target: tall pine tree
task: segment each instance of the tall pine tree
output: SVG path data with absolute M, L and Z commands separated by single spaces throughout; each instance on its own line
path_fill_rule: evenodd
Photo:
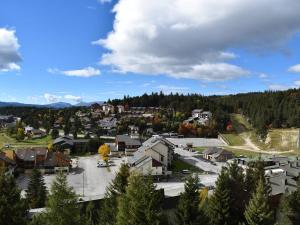
M 245 217 L 248 225 L 270 225 L 274 224 L 273 215 L 273 214 L 269 206 L 267 193 L 265 192 L 264 181 L 261 179 L 259 182 L 257 187 L 255 193 L 253 193 L 251 200 L 250 200 L 245 212 Z
M 146 178 L 137 174 L 131 174 L 128 181 L 128 185 L 126 189 L 126 193 L 119 197 L 118 202 L 117 225 L 166 225 L 162 221 L 162 203 L 163 197 L 161 193 L 155 190 L 155 186 L 150 178 Z
M 127 185 L 128 185 L 128 178 L 130 174 L 129 172 L 129 168 L 127 164 L 122 164 L 119 171 L 116 176 L 112 183 L 109 186 L 106 191 L 105 198 L 103 201 L 103 206 L 101 207 L 99 215 L 100 225 L 115 225 L 116 223 L 116 217 L 118 210 L 118 197 L 125 193 Z
M 288 195 L 285 196 L 283 200 L 282 208 L 281 210 L 284 216 L 283 215 L 284 224 L 292 225 L 296 225 L 300 224 L 300 180 L 299 178 L 297 186 L 297 190 Z
M 181 194 L 176 214 L 177 222 L 178 225 L 205 225 L 207 224 L 207 220 L 203 210 L 201 209 L 200 205 L 199 184 L 199 180 L 198 176 L 190 176 L 187 180 L 185 184 L 185 192 Z
M 26 223 L 26 219 L 27 209 L 25 201 L 21 198 L 20 190 L 17 188 L 17 184 L 15 182 L 14 177 L 13 177 L 9 175 L 5 175 L 4 170 L 1 169 L 0 174 L 0 225 L 25 225 Z
M 71 187 L 68 186 L 66 176 L 60 172 L 56 177 L 51 187 L 51 193 L 49 196 L 48 201 L 46 205 L 46 211 L 40 220 L 41 220 L 43 225 L 73 225 L 82 225 L 85 223 L 84 218 L 80 216 L 80 208 L 76 201 L 78 200 L 77 196 Z
M 216 184 L 216 188 L 213 195 L 212 196 L 209 201 L 208 214 L 209 217 L 212 225 L 231 225 L 231 221 L 230 208 L 232 201 L 230 198 L 230 194 L 229 189 L 230 185 L 228 172 L 224 169 L 222 169 L 221 173 L 218 178 Z
M 45 206 L 45 204 L 47 196 L 47 190 L 44 181 L 43 177 L 40 171 L 36 169 L 34 169 L 29 179 L 29 182 L 28 187 L 26 193 L 26 197 L 30 207 L 33 208 L 40 208 Z

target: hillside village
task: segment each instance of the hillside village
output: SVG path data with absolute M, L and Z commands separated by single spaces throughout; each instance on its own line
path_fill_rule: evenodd
M 225 132 L 213 137 L 204 132 L 210 131 L 215 122 L 213 113 L 202 109 L 193 109 L 187 116 L 172 122 L 178 130 L 168 126 L 170 122 L 166 115 L 173 113 L 174 109 L 157 107 L 128 107 L 122 105 L 94 104 L 89 107 L 73 110 L 72 114 L 66 115 L 63 109 L 56 114 L 51 114 L 51 127 L 43 127 L 45 123 L 42 119 L 31 124 L 26 121 L 31 121 L 15 115 L 0 115 L 1 133 L 2 137 L 7 136 L 5 140 L 11 140 L 12 142 L 3 142 L 0 154 L 0 166 L 6 169 L 4 173 L 17 176 L 17 183 L 24 192 L 27 188 L 29 175 L 34 169 L 38 169 L 43 175 L 48 189 L 56 174 L 61 172 L 66 173 L 70 184 L 83 202 L 96 201 L 101 201 L 104 197 L 106 187 L 114 179 L 115 175 L 122 164 L 128 165 L 131 172 L 138 173 L 146 177 L 151 176 L 157 184 L 157 188 L 164 190 L 165 201 L 177 201 L 184 188 L 184 179 L 192 174 L 199 174 L 201 189 L 208 189 L 210 196 L 216 187 L 216 182 L 223 167 L 227 167 L 236 162 L 241 169 L 246 171 L 252 167 L 258 159 L 263 161 L 265 177 L 271 188 L 270 196 L 275 207 L 278 207 L 280 198 L 287 193 L 295 191 L 297 187 L 296 181 L 300 174 L 300 161 L 297 156 L 283 156 L 268 154 L 261 157 L 252 149 L 245 145 L 243 151 L 240 140 L 236 147 L 234 142 L 238 137 L 242 140 L 244 136 L 238 136 L 241 124 L 237 124 L 234 120 L 230 121 Z M 100 151 L 101 146 L 108 148 L 108 154 L 104 157 Z M 201 132 L 193 132 L 194 129 L 201 129 Z M 295 145 L 299 146 L 299 139 Z M 37 212 L 33 210 L 33 214 Z

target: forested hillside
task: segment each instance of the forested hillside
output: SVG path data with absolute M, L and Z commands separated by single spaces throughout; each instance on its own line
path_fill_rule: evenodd
M 115 105 L 120 104 L 131 106 L 158 107 L 167 107 L 174 108 L 174 110 L 186 113 L 190 113 L 192 109 L 199 108 L 212 111 L 216 116 L 216 114 L 224 118 L 224 113 L 230 114 L 231 113 L 240 113 L 244 114 L 255 128 L 259 129 L 263 129 L 266 127 L 280 128 L 281 127 L 300 127 L 300 89 L 292 89 L 285 91 L 271 91 L 233 95 L 221 96 L 210 96 L 208 97 L 196 94 L 185 95 L 177 94 L 164 95 L 163 93 L 153 93 L 149 95 L 145 94 L 138 97 L 129 97 L 125 96 L 122 100 L 112 100 L 111 103 Z

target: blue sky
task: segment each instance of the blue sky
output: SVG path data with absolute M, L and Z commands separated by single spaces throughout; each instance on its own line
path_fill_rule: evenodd
M 116 98 L 121 98 L 125 95 L 133 96 L 162 90 L 164 92 L 197 93 L 207 95 L 269 90 L 280 90 L 300 87 L 300 23 L 298 15 L 300 3 L 294 0 L 245 0 L 243 4 L 237 0 L 224 0 L 223 4 L 217 1 L 177 0 L 154 1 L 136 0 L 107 1 L 93 0 L 0 0 L 0 101 L 13 101 L 42 104 L 59 101 L 71 102 L 104 100 Z M 257 13 L 248 17 L 244 17 L 249 11 Z

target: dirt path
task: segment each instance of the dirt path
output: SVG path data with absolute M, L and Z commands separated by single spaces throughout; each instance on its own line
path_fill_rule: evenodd
M 254 152 L 266 154 L 279 154 L 292 153 L 293 151 L 294 150 L 284 151 L 277 151 L 267 150 L 263 150 L 260 148 L 251 140 L 250 135 L 248 132 L 245 132 L 241 134 L 241 137 L 244 139 L 245 143 L 244 145 L 240 146 L 228 146 L 229 148 L 236 149 L 242 149 L 242 150 Z

